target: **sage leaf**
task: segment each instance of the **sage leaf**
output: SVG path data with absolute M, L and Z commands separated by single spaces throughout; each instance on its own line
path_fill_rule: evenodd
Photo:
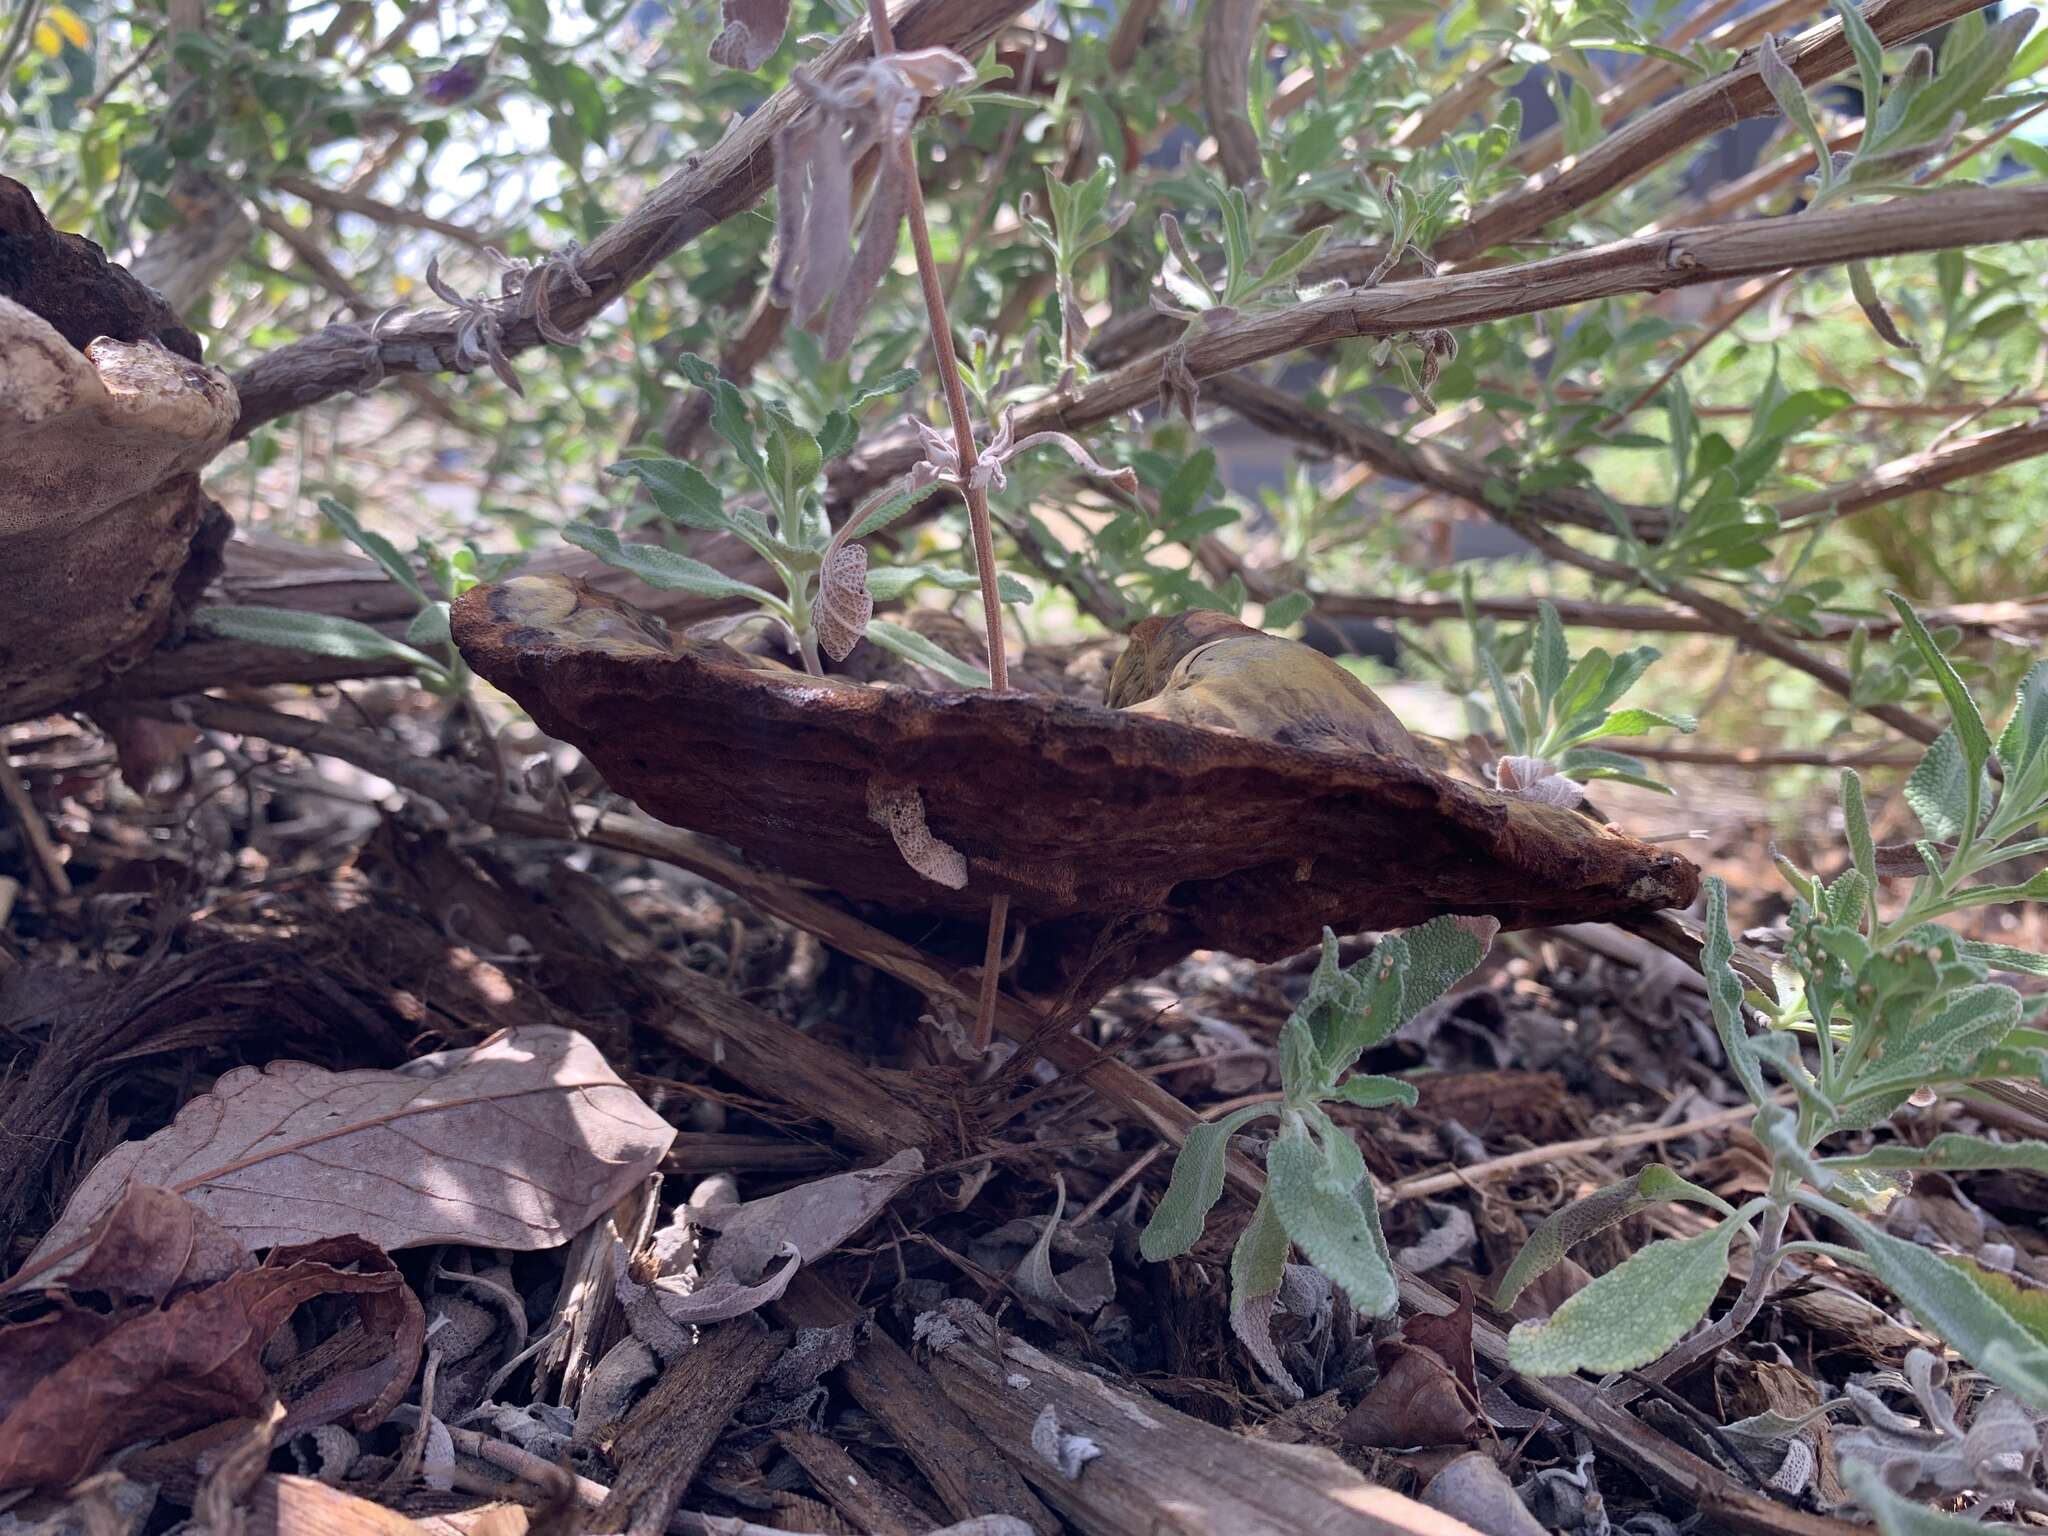
M 656 544 L 623 543 L 616 532 L 592 523 L 578 522 L 563 528 L 563 538 L 615 568 L 629 572 L 650 586 L 709 598 L 748 597 L 778 609 L 781 601 L 760 588 L 731 577 L 709 565 Z
M 1228 1140 L 1252 1119 L 1272 1111 L 1272 1105 L 1247 1105 L 1216 1121 L 1203 1121 L 1189 1128 L 1175 1161 L 1167 1189 L 1138 1240 L 1142 1256 L 1155 1263 L 1188 1252 L 1200 1237 L 1208 1214 L 1222 1195 Z
M 1982 1170 L 2020 1170 L 2048 1175 L 2048 1142 L 2030 1140 L 2006 1143 L 1963 1133 L 1943 1133 L 1922 1146 L 1901 1143 L 1879 1147 L 1858 1155 L 1822 1159 L 1823 1166 L 1833 1170 L 1890 1170 L 1895 1169 L 1957 1171 Z
M 1750 1045 L 1741 1010 L 1744 987 L 1731 966 L 1733 947 L 1727 926 L 1726 884 L 1717 876 L 1706 880 L 1707 905 L 1701 962 L 1715 1025 L 1731 1068 L 1753 1102 L 1762 1105 L 1769 1095 Z
M 1990 738 L 1973 698 L 1945 654 L 1939 648 L 1917 614 L 1901 595 L 1888 591 L 1885 595 L 1899 615 L 1902 628 L 1921 655 L 1948 705 L 1957 739 L 1962 749 L 1969 774 L 1973 776 L 1982 771 L 1992 752 Z
M 1566 1300 L 1545 1323 L 1518 1323 L 1507 1340 L 1510 1366 L 1533 1376 L 1557 1376 L 1583 1370 L 1601 1374 L 1637 1368 L 1660 1358 L 1705 1316 L 1726 1277 L 1730 1244 L 1741 1224 L 1731 1217 L 1712 1230 L 1690 1239 L 1664 1239 L 1652 1242 Z
M 190 616 L 191 627 L 216 637 L 350 661 L 398 660 L 439 679 L 447 675 L 442 665 L 424 653 L 361 622 L 337 616 L 258 606 L 197 608 Z
M 2035 1296 L 2024 1298 L 2012 1283 L 1964 1259 L 1945 1259 L 1913 1242 L 1897 1238 L 1863 1221 L 1848 1221 L 1854 1242 L 1866 1255 L 1879 1279 L 1925 1324 L 1985 1374 L 2041 1412 L 2048 1412 L 2048 1319 Z M 2029 1324 L 2022 1303 L 2033 1302 L 2036 1315 Z
M 1654 1205 L 1674 1199 L 1688 1199 L 1726 1210 L 1726 1203 L 1709 1191 L 1680 1177 L 1663 1164 L 1651 1163 L 1630 1178 L 1613 1183 L 1554 1212 L 1534 1230 L 1502 1278 L 1493 1303 L 1495 1310 L 1508 1311 L 1528 1286 L 1563 1260 L 1575 1245 Z
M 1375 1317 L 1390 1315 L 1398 1303 L 1398 1286 L 1386 1248 L 1370 1186 L 1362 1180 L 1346 1181 L 1332 1168 L 1343 1156 L 1334 1147 L 1327 1156 L 1298 1116 L 1290 1115 L 1268 1153 L 1268 1195 L 1283 1229 L 1313 1265 L 1343 1289 L 1359 1312 Z M 1340 1131 L 1337 1139 L 1346 1143 L 1352 1160 L 1359 1156 Z

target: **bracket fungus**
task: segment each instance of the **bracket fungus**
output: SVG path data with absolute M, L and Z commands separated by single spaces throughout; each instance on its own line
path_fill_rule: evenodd
M 0 720 L 23 719 L 85 696 L 146 655 L 205 581 L 229 521 L 200 488 L 197 472 L 226 444 L 239 404 L 227 376 L 198 362 L 198 342 L 156 294 L 106 259 L 91 242 L 52 230 L 22 185 L 0 176 L 0 431 L 0 560 L 14 575 L 13 605 L 37 622 L 0 639 Z
M 472 668 L 521 704 L 543 730 L 582 749 L 613 788 L 665 822 L 724 839 L 759 861 L 894 912 L 982 919 L 993 896 L 1008 895 L 1037 955 L 1055 957 L 1053 982 L 1093 954 L 1112 924 L 1133 932 L 1126 969 L 1155 968 L 1202 946 L 1273 960 L 1313 943 L 1325 924 L 1345 930 L 1410 926 L 1442 913 L 1489 914 L 1509 928 L 1620 917 L 1690 903 L 1699 887 L 1693 864 L 1561 808 L 1478 789 L 1405 757 L 1290 745 L 1048 695 L 865 687 L 790 671 L 722 645 L 680 639 L 624 602 L 563 576 L 526 576 L 468 592 L 453 609 L 453 635 Z M 965 880 L 931 878 L 902 852 L 902 819 L 874 812 L 915 795 L 925 835 L 965 861 Z

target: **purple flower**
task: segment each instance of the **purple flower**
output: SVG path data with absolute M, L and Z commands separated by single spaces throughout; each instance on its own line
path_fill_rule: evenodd
M 428 78 L 422 89 L 423 98 L 434 105 L 447 106 L 462 101 L 474 93 L 483 82 L 482 69 L 476 60 L 463 60 Z

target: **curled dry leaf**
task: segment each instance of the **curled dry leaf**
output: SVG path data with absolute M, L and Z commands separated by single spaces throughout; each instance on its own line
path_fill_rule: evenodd
M 725 68 L 749 72 L 757 70 L 774 54 L 784 38 L 790 17 L 790 0 L 721 0 L 722 30 L 709 46 L 709 59 Z
M 844 661 L 859 643 L 875 608 L 866 584 L 867 556 L 862 544 L 835 542 L 822 564 L 819 590 L 814 609 L 814 622 L 820 646 L 833 661 Z
M 419 1360 L 425 1324 L 419 1302 L 389 1259 L 373 1245 L 354 1236 L 277 1249 L 260 1267 L 244 1252 L 236 1265 L 203 1215 L 175 1216 L 166 1191 L 143 1188 L 116 1205 L 80 1246 L 85 1258 L 69 1271 L 70 1282 L 127 1294 L 129 1300 L 109 1314 L 84 1309 L 57 1292 L 55 1310 L 0 1331 L 0 1489 L 69 1485 L 126 1444 L 252 1413 L 273 1391 L 260 1357 L 268 1341 L 299 1306 L 319 1296 L 351 1295 L 366 1334 L 390 1342 L 385 1358 L 350 1377 L 323 1383 L 316 1403 L 303 1404 L 302 1426 L 354 1410 L 354 1425 L 363 1431 L 380 1424 L 408 1388 Z M 134 1243 L 153 1217 L 165 1220 L 165 1253 L 136 1253 Z M 145 1292 L 168 1286 L 160 1298 Z
M 898 231 L 909 204 L 915 172 L 906 142 L 921 99 L 974 81 L 973 65 L 948 49 L 935 48 L 878 57 L 845 67 L 826 82 L 799 68 L 791 80 L 811 106 L 775 137 L 778 253 L 769 287 L 775 303 L 791 306 L 798 324 L 808 326 L 829 302 L 833 315 L 825 337 L 828 358 L 844 356 L 876 287 L 894 259 Z M 857 252 L 849 258 L 855 196 L 854 169 L 862 154 L 880 145 L 872 193 Z M 728 33 L 735 8 L 759 6 L 764 0 L 727 0 Z
M 921 875 L 939 885 L 958 891 L 967 884 L 968 872 L 965 856 L 957 849 L 929 832 L 922 798 L 914 788 L 889 787 L 871 779 L 868 791 L 868 818 L 888 829 L 905 861 Z
M 1213 0 L 1204 29 L 1202 70 L 1204 105 L 1224 174 L 1233 186 L 1243 186 L 1260 175 L 1261 159 L 1258 138 L 1251 123 L 1248 102 L 1250 60 L 1260 25 L 1261 0 Z
M 924 1174 L 923 1153 L 910 1148 L 873 1167 L 830 1176 L 739 1205 L 704 1207 L 695 1213 L 700 1224 L 720 1234 L 707 1254 L 705 1272 L 750 1284 L 762 1277 L 788 1244 L 794 1246 L 803 1263 L 811 1263 L 830 1252 L 874 1219 L 895 1197 Z
M 353 1232 L 390 1251 L 439 1241 L 533 1250 L 565 1241 L 614 1204 L 658 1164 L 675 1131 L 622 1083 L 587 1037 L 548 1025 L 504 1030 L 477 1046 L 424 1056 L 395 1071 L 368 1069 L 335 1073 L 298 1061 L 231 1071 L 154 1137 L 116 1147 L 81 1184 L 57 1225 L 4 1290 L 35 1282 L 82 1246 L 89 1228 L 133 1182 L 160 1184 L 189 1199 L 252 1249 Z

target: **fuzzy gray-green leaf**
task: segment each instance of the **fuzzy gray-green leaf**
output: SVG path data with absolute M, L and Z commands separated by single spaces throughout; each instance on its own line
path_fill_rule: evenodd
M 1869 1258 L 1877 1275 L 1919 1320 L 2000 1385 L 2017 1394 L 2038 1411 L 2048 1412 L 2048 1338 L 2043 1335 L 2043 1319 L 2025 1320 L 2013 1300 L 2021 1294 L 1967 1260 L 1942 1258 L 1917 1244 L 1890 1235 L 1864 1222 L 1849 1222 L 1854 1240 Z
M 1638 1368 L 1660 1358 L 1704 1317 L 1726 1277 L 1729 1247 L 1740 1224 L 1731 1219 L 1694 1239 L 1654 1241 L 1567 1299 L 1545 1323 L 1518 1323 L 1508 1338 L 1509 1364 L 1515 1369 L 1534 1376 L 1566 1375 L 1579 1370 L 1602 1373 Z
M 1390 1314 L 1398 1302 L 1398 1286 L 1377 1229 L 1377 1216 L 1369 1186 L 1347 1185 L 1332 1171 L 1332 1164 L 1299 1119 L 1291 1118 L 1268 1152 L 1268 1194 L 1281 1225 L 1310 1261 L 1343 1290 L 1360 1312 L 1376 1317 Z
M 1246 1106 L 1217 1121 L 1197 1123 L 1189 1129 L 1174 1164 L 1168 1187 L 1140 1237 L 1140 1251 L 1147 1260 L 1157 1262 L 1189 1251 L 1200 1237 L 1208 1214 L 1222 1194 L 1228 1140 L 1249 1120 L 1271 1109 L 1265 1105 Z

